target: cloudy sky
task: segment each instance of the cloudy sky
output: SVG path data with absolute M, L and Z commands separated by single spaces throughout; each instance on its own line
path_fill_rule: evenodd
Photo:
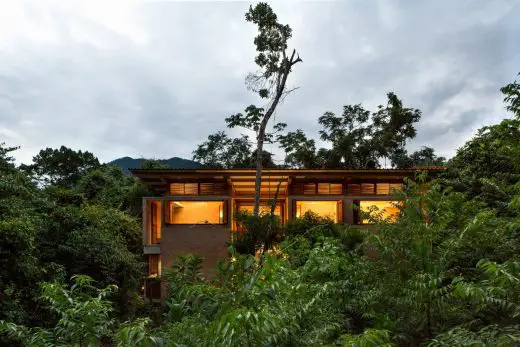
M 28 162 L 41 148 L 65 146 L 92 151 L 104 162 L 123 156 L 166 158 L 175 156 L 190 158 L 192 150 L 211 133 L 225 128 L 224 118 L 259 100 L 245 88 L 244 77 L 253 70 L 255 27 L 243 19 L 250 3 L 239 1 L 163 1 L 146 2 L 106 0 L 72 1 L 6 1 L 0 1 L 0 142 L 22 146 L 16 155 L 18 162 Z M 370 108 L 385 102 L 385 93 L 394 90 L 406 106 L 422 109 L 423 117 L 418 126 L 418 136 L 410 145 L 410 150 L 425 145 L 432 146 L 443 155 L 450 156 L 482 125 L 495 123 L 506 116 L 499 88 L 514 79 L 520 67 L 520 0 L 352 1 L 284 1 L 271 2 L 281 21 L 291 25 L 294 35 L 291 45 L 297 49 L 303 59 L 290 78 L 290 85 L 300 87 L 278 110 L 275 120 L 287 122 L 290 129 L 300 128 L 313 135 L 318 131 L 317 118 L 325 111 L 341 112 L 342 105 L 360 103 Z

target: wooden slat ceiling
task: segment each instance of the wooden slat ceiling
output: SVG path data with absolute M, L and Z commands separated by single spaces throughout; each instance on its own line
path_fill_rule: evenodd
M 279 195 L 287 195 L 288 190 L 289 176 L 279 176 L 281 175 L 271 176 L 269 175 L 262 177 L 262 180 L 260 190 L 261 195 L 268 195 L 270 196 L 275 194 L 278 188 L 278 185 L 280 185 L 278 192 Z M 228 181 L 232 185 L 233 189 L 237 195 L 254 195 L 255 189 L 255 176 L 230 176 Z
M 338 182 L 353 183 L 359 181 L 367 181 L 381 179 L 398 181 L 416 174 L 414 169 L 397 170 L 393 169 L 355 170 L 339 170 L 335 169 L 327 170 L 295 170 L 265 169 L 263 173 L 261 190 L 263 194 L 276 191 L 277 184 L 281 181 L 280 194 L 286 194 L 290 183 L 319 182 Z M 255 177 L 255 170 L 244 169 L 222 170 L 180 170 L 172 169 L 152 170 L 130 169 L 131 173 L 140 179 L 146 185 L 156 192 L 163 193 L 168 190 L 169 183 L 181 182 L 185 183 L 192 182 L 221 182 L 230 184 L 237 193 L 242 195 L 254 193 Z M 436 172 L 443 171 L 443 167 L 420 168 Z

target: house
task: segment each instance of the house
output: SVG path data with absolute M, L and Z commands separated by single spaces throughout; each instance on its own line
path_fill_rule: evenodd
M 216 262 L 227 257 L 227 246 L 231 233 L 237 227 L 232 217 L 236 211 L 252 211 L 255 186 L 255 169 L 130 169 L 131 173 L 140 179 L 156 196 L 143 198 L 143 239 L 144 253 L 148 260 L 148 273 L 150 277 L 160 277 L 164 269 L 169 267 L 178 255 L 188 253 L 198 254 L 204 258 L 202 270 L 209 279 L 214 275 Z M 277 196 L 275 213 L 284 224 L 310 211 L 329 217 L 338 223 L 363 224 L 368 221 L 359 218 L 356 206 L 362 211 L 368 211 L 373 204 L 388 215 L 396 214 L 397 210 L 392 203 L 390 191 L 402 188 L 404 179 L 415 175 L 416 169 L 380 169 L 358 170 L 332 169 L 266 169 L 262 171 L 261 196 L 262 210 L 268 209 L 266 204 Z M 162 290 L 149 284 L 147 288 L 147 297 L 161 296 Z M 440 171 L 443 167 L 422 167 L 421 170 Z

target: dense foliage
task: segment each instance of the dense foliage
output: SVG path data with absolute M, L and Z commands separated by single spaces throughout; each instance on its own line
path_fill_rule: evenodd
M 6 320 L 16 324 L 48 326 L 56 323 L 56 317 L 43 305 L 38 288 L 40 283 L 49 282 L 65 283 L 69 277 L 80 274 L 91 276 L 98 286 L 110 286 L 117 285 L 118 289 L 112 298 L 113 308 L 120 317 L 133 316 L 138 308 L 144 305 L 138 293 L 138 288 L 144 273 L 140 232 L 141 196 L 150 195 L 144 186 L 135 178 L 124 175 L 119 168 L 103 165 L 89 152 L 75 151 L 62 146 L 59 150 L 45 149 L 35 156 L 33 164 L 16 167 L 10 154 L 18 148 L 0 146 L 0 297 L 0 320 Z
M 330 220 L 309 213 L 282 228 L 272 212 L 255 216 L 244 214 L 235 216 L 245 234 L 230 244 L 229 257 L 218 265 L 216 278 L 208 282 L 200 272 L 202 259 L 195 255 L 180 256 L 164 275 L 169 291 L 164 306 L 146 305 L 137 292 L 143 275 L 139 226 L 141 196 L 150 195 L 137 179 L 124 175 L 120 169 L 100 164 L 93 154 L 65 148 L 41 150 L 30 165 L 16 166 L 10 154 L 18 148 L 0 146 L 0 344 L 32 346 L 455 346 L 520 346 L 520 133 L 519 84 L 515 81 L 502 89 L 506 105 L 513 117 L 483 128 L 447 162 L 447 171 L 437 178 L 420 171 L 396 195 L 400 212 L 396 221 L 377 213 L 365 216 L 374 224 L 369 228 L 335 224 Z M 413 127 L 421 112 L 404 107 L 395 94 L 388 94 L 389 103 L 371 114 L 359 105 L 344 108 L 342 116 L 326 113 L 319 121 L 324 127 L 322 138 L 332 143 L 332 150 L 315 150 L 314 143 L 299 130 L 280 139 L 293 166 L 302 167 L 343 166 L 374 167 L 381 158 L 388 158 L 397 166 L 444 163 L 429 147 L 409 155 L 403 144 L 416 133 Z M 219 137 L 203 145 L 209 163 L 222 163 L 225 168 L 233 165 L 228 159 L 250 160 L 249 144 L 219 135 L 225 146 L 218 149 Z M 283 34 L 290 38 L 290 30 L 282 26 L 268 31 L 264 25 L 279 25 L 268 9 L 261 7 L 266 18 L 251 9 L 249 20 L 259 24 L 258 52 L 275 52 L 286 45 L 265 47 L 264 36 Z M 263 77 L 273 77 L 281 57 L 271 53 L 257 56 L 258 65 L 270 71 Z M 320 152 L 328 162 L 316 166 L 313 161 Z M 160 168 L 162 163 L 148 160 L 143 167 Z
M 449 160 L 446 172 L 433 180 L 420 173 L 395 195 L 402 203 L 397 221 L 386 220 L 376 213 L 370 216 L 374 225 L 371 229 L 340 225 L 311 213 L 287 224 L 282 233 L 278 220 L 268 213 L 255 217 L 245 214 L 235 216 L 246 233 L 231 244 L 229 258 L 218 266 L 216 279 L 207 282 L 200 271 L 202 258 L 192 255 L 181 256 L 164 275 L 169 291 L 164 306 L 147 309 L 135 293 L 140 274 L 137 210 L 132 202 L 144 192 L 137 182 L 110 167 L 93 168 L 84 173 L 72 187 L 55 184 L 40 186 L 15 165 L 9 155 L 15 148 L 1 147 L 2 195 L 0 200 L 2 256 L 1 278 L 3 296 L 0 327 L 5 343 L 17 341 L 29 346 L 60 345 L 83 346 L 111 345 L 126 346 L 250 346 L 254 345 L 437 346 L 517 346 L 520 341 L 520 167 L 519 115 L 482 129 Z M 148 317 L 138 317 L 134 312 L 139 307 Z M 72 275 L 73 284 L 70 288 L 66 283 Z

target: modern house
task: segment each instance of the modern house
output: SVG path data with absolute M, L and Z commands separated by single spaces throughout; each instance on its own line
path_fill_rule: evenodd
M 177 256 L 187 253 L 197 254 L 204 258 L 202 270 L 207 277 L 212 278 L 217 261 L 226 258 L 231 232 L 237 228 L 233 218 L 235 211 L 252 211 L 255 186 L 255 171 L 251 169 L 130 169 L 131 173 L 140 179 L 156 196 L 143 198 L 143 237 L 144 253 L 148 259 L 148 273 L 150 277 L 160 277 L 164 269 L 170 267 Z M 265 169 L 262 173 L 261 196 L 262 210 L 268 209 L 267 202 L 272 201 L 278 191 L 275 213 L 284 223 L 304 215 L 308 211 L 332 218 L 336 223 L 361 224 L 368 222 L 359 218 L 357 210 L 367 211 L 374 205 L 389 216 L 398 212 L 392 203 L 390 191 L 402 188 L 404 178 L 414 176 L 416 169 L 381 169 L 359 170 L 333 169 Z M 162 291 L 159 285 L 146 285 L 146 297 L 160 297 Z M 443 167 L 421 167 L 420 170 L 441 171 Z

